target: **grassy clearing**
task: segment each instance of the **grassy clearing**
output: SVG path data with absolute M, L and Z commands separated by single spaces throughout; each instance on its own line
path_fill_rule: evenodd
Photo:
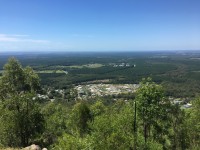
M 42 73 L 40 74 L 44 73 L 47 73 L 52 74 L 50 73 L 55 73 L 59 74 L 60 73 L 64 73 L 63 70 L 44 70 L 40 71 L 37 71 L 37 73 Z
M 96 63 L 95 64 L 91 64 L 81 65 L 76 65 L 68 66 L 68 68 L 75 68 L 79 69 L 84 68 L 99 68 L 103 66 L 104 66 L 104 65 Z

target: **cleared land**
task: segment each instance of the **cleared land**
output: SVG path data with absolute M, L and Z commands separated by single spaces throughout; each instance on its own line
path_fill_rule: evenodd
M 99 68 L 103 66 L 104 66 L 104 65 L 96 63 L 92 64 L 80 65 L 78 65 L 67 66 L 67 68 L 79 68 L 77 69 L 86 68 Z
M 66 72 L 62 70 L 43 70 L 41 71 L 37 71 L 37 73 L 42 73 L 40 74 L 44 73 L 47 74 L 50 73 L 48 74 L 54 73 L 58 73 L 56 74 L 62 73 L 62 74 Z
M 96 96 L 100 96 L 111 95 L 115 95 L 123 93 L 130 93 L 128 92 L 132 93 L 136 91 L 136 90 L 139 86 L 139 84 L 90 84 L 86 85 L 79 85 L 74 88 L 77 90 L 79 97 L 83 96 L 84 95 L 89 96 L 87 95 Z

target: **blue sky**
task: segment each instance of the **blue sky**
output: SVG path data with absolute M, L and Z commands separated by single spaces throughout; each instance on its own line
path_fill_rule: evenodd
M 0 0 L 0 51 L 78 51 L 115 51 L 162 50 L 200 50 L 200 0 Z

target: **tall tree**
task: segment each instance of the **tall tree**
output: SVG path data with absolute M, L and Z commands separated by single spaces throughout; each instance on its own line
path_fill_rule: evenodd
M 76 103 L 73 108 L 71 113 L 70 118 L 69 126 L 73 127 L 72 128 L 72 132 L 75 134 L 78 133 L 81 137 L 85 134 L 89 132 L 89 128 L 88 123 L 92 120 L 92 116 L 91 111 L 89 108 L 88 104 L 84 101 L 83 101 Z
M 138 117 L 142 120 L 143 132 L 143 136 L 146 144 L 149 137 L 154 137 L 156 136 L 151 133 L 152 130 L 156 131 L 156 130 L 160 129 L 159 127 L 161 124 L 163 120 L 166 115 L 166 112 L 167 110 L 165 106 L 167 103 L 166 99 L 164 98 L 164 94 L 163 90 L 161 86 L 153 82 L 152 82 L 151 78 L 146 78 L 148 79 L 143 79 L 138 90 L 137 91 L 136 99 L 137 107 L 137 111 Z M 160 133 L 159 133 L 159 134 L 163 135 Z
M 196 97 L 198 98 L 195 98 L 195 100 L 193 100 L 192 104 L 192 108 L 188 110 L 189 117 L 187 121 L 187 124 L 189 133 L 189 137 L 190 149 L 200 149 L 200 139 L 199 141 L 200 137 L 200 97 Z
M 8 61 L 8 63 L 4 65 L 4 68 L 2 77 L 0 83 L 1 90 L 0 91 L 1 99 L 8 97 L 10 95 L 14 94 L 14 95 L 27 92 L 35 92 L 40 89 L 39 79 L 38 75 L 35 73 L 31 67 L 27 67 L 24 69 L 20 63 L 19 62 L 19 61 L 14 58 L 10 58 Z
M 29 67 L 27 67 L 24 69 L 25 79 L 25 86 L 24 90 L 27 91 L 34 92 L 40 89 L 39 77 L 34 71 L 31 67 L 27 66 Z
M 4 67 L 3 75 L 0 81 L 0 123 L 1 121 L 0 128 L 0 135 L 1 133 L 0 139 L 1 143 L 4 143 L 4 145 L 13 146 L 26 146 L 29 142 L 37 134 L 41 132 L 44 126 L 43 124 L 44 122 L 42 114 L 40 112 L 39 106 L 34 99 L 35 93 L 39 87 L 39 80 L 38 76 L 30 67 L 23 69 L 22 65 L 14 58 L 10 58 L 7 63 Z

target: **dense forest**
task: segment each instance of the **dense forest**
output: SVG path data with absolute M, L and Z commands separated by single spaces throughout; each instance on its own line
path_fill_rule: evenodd
M 184 150 L 196 150 L 200 149 L 200 97 L 196 96 L 198 93 L 192 94 L 192 107 L 188 109 L 181 109 L 178 104 L 174 104 L 169 100 L 168 96 L 171 90 L 175 89 L 178 82 L 175 82 L 174 87 L 166 92 L 166 87 L 172 88 L 170 84 L 157 81 L 148 77 L 143 79 L 139 82 L 140 86 L 135 93 L 133 98 L 127 101 L 121 100 L 117 100 L 111 102 L 103 97 L 98 97 L 92 100 L 80 100 L 74 97 L 69 100 L 61 99 L 53 101 L 42 101 L 38 98 L 37 94 L 45 93 L 44 88 L 40 83 L 40 78 L 36 72 L 37 68 L 26 67 L 22 66 L 19 61 L 14 58 L 10 58 L 3 68 L 2 76 L 0 78 L 0 147 L 5 148 L 9 147 L 22 148 L 34 143 L 49 149 L 74 150 L 81 150 L 79 149 L 92 150 L 94 149 L 99 150 L 110 150 L 114 149 L 121 150 L 127 149 L 132 150 L 138 149 L 147 150 L 166 150 L 171 149 L 175 150 L 179 149 Z M 124 71 L 111 67 L 107 73 L 112 72 L 113 78 L 112 82 L 117 82 L 120 78 L 116 78 L 115 74 L 120 75 L 119 70 Z M 184 71 L 184 68 L 175 68 L 169 65 L 169 70 L 176 70 L 170 73 L 173 75 L 178 71 Z M 161 69 L 155 70 L 156 74 L 157 72 L 164 73 L 162 70 L 166 65 L 153 64 Z M 101 75 L 107 75 L 103 73 L 110 66 L 105 66 L 102 70 L 95 70 Z M 61 82 L 65 82 L 63 74 L 55 74 Z M 87 67 L 80 70 L 82 75 L 89 71 Z M 77 74 L 76 69 L 67 70 L 74 75 Z M 125 72 L 132 68 L 128 66 Z M 153 73 L 155 69 L 150 69 Z M 152 77 L 151 74 L 147 73 L 150 77 Z M 126 80 L 122 80 L 124 83 Z
M 152 77 L 153 81 L 162 85 L 165 90 L 166 94 L 169 96 L 185 98 L 186 97 L 193 98 L 197 96 L 200 91 L 200 64 L 200 53 L 197 51 L 176 51 L 164 51 L 162 52 L 119 52 L 113 53 L 109 52 L 105 53 L 96 52 L 74 53 L 33 53 L 11 54 L 21 61 L 23 67 L 27 66 L 31 66 L 38 74 L 41 80 L 41 86 L 48 86 L 62 89 L 63 88 L 68 88 L 69 85 L 87 84 L 87 82 L 102 80 L 108 80 L 108 83 L 112 83 L 116 84 L 120 83 L 127 83 L 131 84 L 140 82 L 142 78 Z M 11 55 L 6 53 L 0 55 L 0 74 L 2 73 L 3 67 L 7 60 Z M 67 74 L 61 71 L 67 71 Z M 88 66 L 93 65 L 95 66 Z

